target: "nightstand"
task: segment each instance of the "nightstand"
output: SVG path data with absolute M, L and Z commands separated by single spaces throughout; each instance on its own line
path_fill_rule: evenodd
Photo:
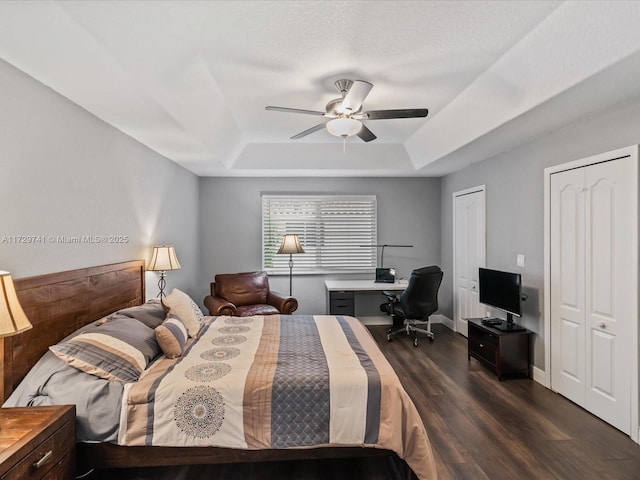
M 66 480 L 74 478 L 75 466 L 75 405 L 67 406 L 20 407 L 8 408 L 0 408 L 0 480 Z

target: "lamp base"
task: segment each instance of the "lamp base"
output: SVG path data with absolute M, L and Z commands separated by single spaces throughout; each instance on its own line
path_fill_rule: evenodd
M 166 297 L 165 293 L 164 295 L 164 290 L 166 286 L 166 284 L 165 271 L 160 271 L 160 277 L 158 283 L 159 292 L 157 296 L 161 299 Z

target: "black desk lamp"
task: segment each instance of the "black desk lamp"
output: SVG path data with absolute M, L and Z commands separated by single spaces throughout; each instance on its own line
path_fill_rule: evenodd
M 293 265 L 292 254 L 305 253 L 301 245 L 297 234 L 288 234 L 283 236 L 282 242 L 277 254 L 290 254 L 289 265 L 290 272 L 289 279 L 290 289 L 289 296 L 293 295 L 292 294 L 292 273 Z

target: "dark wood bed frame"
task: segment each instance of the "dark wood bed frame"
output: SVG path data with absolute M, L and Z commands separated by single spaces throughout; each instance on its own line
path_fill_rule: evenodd
M 122 308 L 139 305 L 145 302 L 145 265 L 143 260 L 136 260 L 14 280 L 17 292 L 25 312 L 33 325 L 32 329 L 16 336 L 0 338 L 0 356 L 3 360 L 3 374 L 0 380 L 4 401 L 47 349 L 80 327 Z M 129 447 L 106 443 L 77 443 L 77 457 L 83 468 L 118 468 L 291 460 L 386 456 L 391 456 L 406 479 L 416 478 L 410 468 L 391 451 L 382 449 L 354 447 L 327 447 L 273 450 L 246 450 L 212 447 Z

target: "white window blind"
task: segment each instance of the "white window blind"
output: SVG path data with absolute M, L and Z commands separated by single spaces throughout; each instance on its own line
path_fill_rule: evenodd
M 289 273 L 289 255 L 276 253 L 285 234 L 297 234 L 306 253 L 293 255 L 294 273 L 325 273 L 370 272 L 375 268 L 377 251 L 375 247 L 377 236 L 377 208 L 376 197 L 371 195 L 262 195 L 263 255 L 263 269 L 270 273 Z

